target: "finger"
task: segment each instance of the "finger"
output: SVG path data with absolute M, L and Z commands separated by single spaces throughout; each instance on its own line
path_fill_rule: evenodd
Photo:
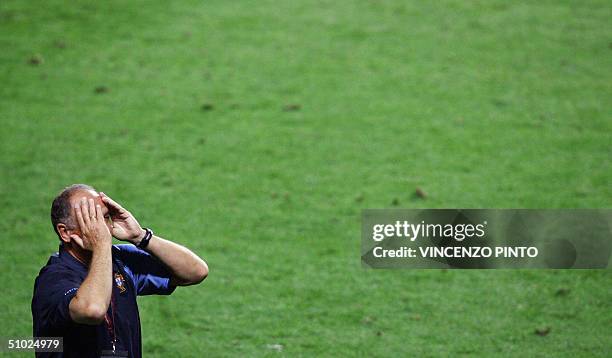
M 96 218 L 96 212 L 95 203 L 93 199 L 89 199 L 88 201 L 89 209 L 89 213 L 92 220 L 95 220 Z
M 83 217 L 84 222 L 87 226 L 91 221 L 91 217 L 90 216 L 88 204 L 86 199 L 82 197 L 81 202 L 81 210 Z
M 77 222 L 82 233 L 83 228 L 85 227 L 85 223 L 84 222 L 83 217 L 79 203 L 78 205 L 77 203 L 74 207 L 75 214 L 77 219 Z
M 77 244 L 80 248 L 85 249 L 85 244 L 82 238 L 77 235 L 74 234 L 70 235 L 72 242 L 73 242 Z
M 100 192 L 103 202 L 104 202 L 109 205 L 120 213 L 126 211 L 123 207 L 108 196 L 105 193 L 101 192 Z
M 100 205 L 96 205 L 96 214 L 97 220 L 102 221 L 104 220 L 104 215 L 102 214 L 102 210 Z

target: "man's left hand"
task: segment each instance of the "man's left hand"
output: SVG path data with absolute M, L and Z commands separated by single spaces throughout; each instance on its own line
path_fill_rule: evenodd
M 107 206 L 112 220 L 112 235 L 119 240 L 132 242 L 137 245 L 146 233 L 132 214 L 108 196 L 102 192 L 100 193 L 102 200 Z

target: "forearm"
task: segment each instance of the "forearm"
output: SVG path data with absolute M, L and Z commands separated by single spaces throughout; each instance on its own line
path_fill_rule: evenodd
M 207 277 L 208 273 L 208 267 L 204 260 L 203 260 L 190 250 L 183 246 L 154 235 L 147 246 L 146 251 L 161 261 L 171 272 L 173 276 L 173 283 L 179 285 L 190 285 L 199 283 Z
M 98 324 L 103 320 L 108 308 L 110 302 L 112 291 L 112 258 L 110 245 L 106 245 L 94 251 L 87 276 L 77 291 L 75 296 L 70 303 L 69 310 L 71 317 L 75 322 L 87 324 Z
M 182 246 L 154 235 L 146 246 L 145 250 L 159 260 L 170 270 L 172 275 L 171 284 L 176 285 L 188 285 L 200 283 L 208 276 L 208 267 L 205 262 L 190 250 Z M 132 214 L 105 194 L 101 193 L 103 200 L 112 212 L 113 228 L 112 234 L 118 239 L 131 242 L 138 246 L 146 233 Z

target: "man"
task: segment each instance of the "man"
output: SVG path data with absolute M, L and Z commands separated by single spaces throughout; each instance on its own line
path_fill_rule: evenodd
M 66 188 L 53 201 L 51 212 L 51 221 L 60 241 L 59 253 L 52 255 L 46 265 L 41 270 L 35 282 L 32 305 L 34 337 L 63 337 L 63 353 L 37 353 L 37 357 L 141 357 L 141 331 L 136 296 L 155 294 L 167 295 L 172 293 L 176 287 L 198 284 L 208 276 L 208 265 L 189 249 L 154 235 L 150 229 L 142 228 L 132 214 L 102 192 L 98 193 L 89 185 L 77 184 Z M 112 236 L 130 244 L 112 245 Z

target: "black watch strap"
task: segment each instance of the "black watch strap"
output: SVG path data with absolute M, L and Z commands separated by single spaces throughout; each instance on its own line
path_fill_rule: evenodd
M 147 228 L 143 228 L 145 231 L 145 235 L 138 245 L 136 246 L 140 249 L 145 249 L 148 245 L 153 235 L 153 233 L 151 229 Z

